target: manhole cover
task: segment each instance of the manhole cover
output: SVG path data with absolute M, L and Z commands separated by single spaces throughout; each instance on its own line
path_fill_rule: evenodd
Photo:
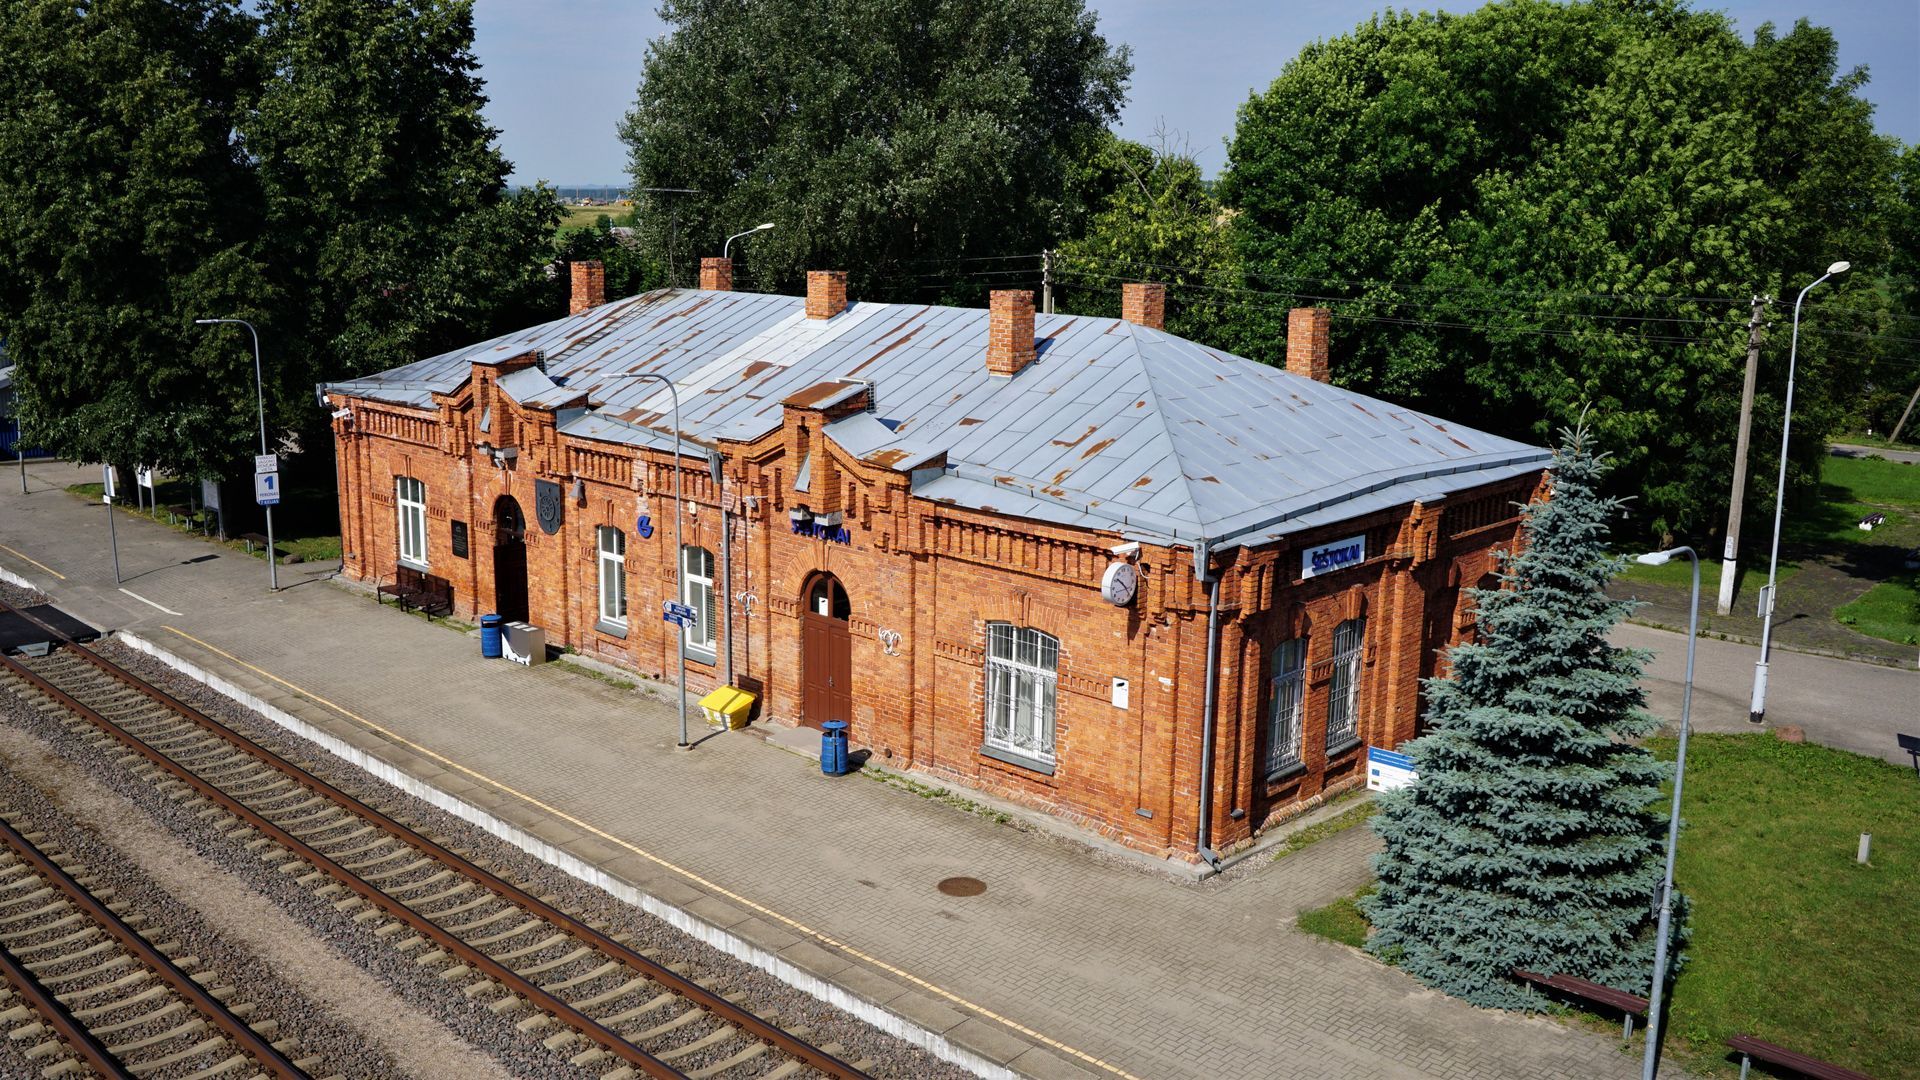
M 982 894 L 986 889 L 985 883 L 973 877 L 952 877 L 941 880 L 937 885 L 938 890 L 945 894 L 959 897 L 976 896 Z

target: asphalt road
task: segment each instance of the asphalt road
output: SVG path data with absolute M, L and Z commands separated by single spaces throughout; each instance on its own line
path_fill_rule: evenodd
M 1797 725 L 1804 729 L 1809 740 L 1907 765 L 1912 761 L 1896 747 L 1895 732 L 1920 735 L 1920 648 L 1907 665 L 1897 668 L 1775 649 L 1770 672 L 1766 726 Z M 1756 730 L 1747 719 L 1758 647 L 1704 638 L 1698 643 L 1692 719 L 1696 731 L 1737 732 Z M 1652 712 L 1664 719 L 1676 722 L 1680 713 L 1685 665 L 1686 635 L 1625 623 L 1612 635 L 1616 643 L 1654 651 L 1646 678 Z
M 1836 456 L 1851 457 L 1860 457 L 1879 456 L 1889 460 L 1912 464 L 1920 464 L 1920 452 L 1877 448 L 1846 444 L 1831 444 L 1830 453 Z

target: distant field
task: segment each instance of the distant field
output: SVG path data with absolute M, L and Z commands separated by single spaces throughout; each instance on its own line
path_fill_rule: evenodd
M 562 218 L 557 228 L 568 229 L 594 226 L 600 216 L 608 216 L 618 223 L 621 218 L 630 213 L 632 207 L 617 206 L 564 206 Z

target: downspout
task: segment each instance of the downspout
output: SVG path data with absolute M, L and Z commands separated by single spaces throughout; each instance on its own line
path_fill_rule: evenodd
M 1205 676 L 1200 784 L 1200 808 L 1196 844 L 1197 853 L 1217 871 L 1221 869 L 1221 857 L 1210 848 L 1210 823 L 1212 808 L 1213 766 L 1217 700 L 1219 624 L 1219 579 L 1208 574 L 1209 544 L 1204 539 L 1194 546 L 1195 575 L 1208 585 L 1208 622 Z

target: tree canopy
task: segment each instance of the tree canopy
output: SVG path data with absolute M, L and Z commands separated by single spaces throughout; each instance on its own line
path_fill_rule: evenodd
M 1636 742 L 1657 723 L 1642 710 L 1645 653 L 1613 646 L 1607 636 L 1633 605 L 1609 599 L 1604 588 L 1624 560 L 1608 555 L 1609 524 L 1621 506 L 1597 491 L 1607 463 L 1593 451 L 1590 432 L 1566 432 L 1551 465 L 1552 499 L 1525 507 L 1524 543 L 1502 562 L 1499 587 L 1472 590 L 1478 641 L 1451 649 L 1447 676 L 1427 683 L 1426 734 L 1401 748 L 1414 759 L 1418 780 L 1381 796 L 1373 826 L 1386 847 L 1374 862 L 1380 888 L 1362 906 L 1375 930 L 1367 945 L 1435 988 L 1489 1007 L 1537 1008 L 1539 999 L 1509 976 L 1513 967 L 1574 976 L 1643 994 L 1648 989 L 1657 915 L 1650 905 L 1662 878 L 1661 819 L 1650 812 L 1667 769 Z
M 796 291 L 808 269 L 845 269 L 853 292 L 868 298 L 925 298 L 921 278 L 953 269 L 969 257 L 1037 252 L 1081 213 L 1066 192 L 1074 162 L 1099 149 L 1121 103 L 1130 65 L 1125 48 L 1111 48 L 1080 0 L 760 0 L 667 0 L 660 12 L 670 31 L 648 47 L 636 101 L 622 125 L 645 242 L 684 284 L 701 255 L 718 255 L 725 236 L 769 220 L 779 226 L 735 248 L 735 282 L 763 291 Z M 695 195 L 644 191 L 694 188 Z
M 1540 439 L 1592 402 L 1600 436 L 1620 449 L 1618 486 L 1643 493 L 1642 510 L 1655 531 L 1706 531 L 1724 514 L 1752 294 L 1773 296 L 1756 431 L 1778 423 L 1791 299 L 1833 260 L 1851 259 L 1857 271 L 1812 302 L 1802 335 L 1795 426 L 1797 456 L 1812 458 L 1864 380 L 1857 334 L 1880 326 L 1897 144 L 1874 133 L 1861 71 L 1839 72 L 1832 33 L 1802 21 L 1784 36 L 1768 25 L 1743 42 L 1721 13 L 1692 11 L 1676 0 L 1641 3 L 1503 0 L 1466 15 L 1388 13 L 1306 50 L 1242 108 L 1221 186 L 1248 287 L 1270 293 L 1268 306 L 1242 305 L 1231 346 L 1252 356 L 1273 356 L 1289 298 L 1312 297 L 1335 310 L 1335 381 L 1506 433 Z M 1766 473 L 1764 440 L 1756 440 L 1755 474 Z
M 548 191 L 506 192 L 507 166 L 481 117 L 469 0 L 270 0 L 246 6 L 230 0 L 0 0 L 0 332 L 17 367 L 22 416 L 29 439 L 72 459 L 160 465 L 191 476 L 229 472 L 254 440 L 252 347 L 244 329 L 195 327 L 194 318 L 245 317 L 259 328 L 270 427 L 316 431 L 325 420 L 312 406 L 313 383 L 395 365 L 535 319 L 552 290 L 544 273 L 558 208 Z

